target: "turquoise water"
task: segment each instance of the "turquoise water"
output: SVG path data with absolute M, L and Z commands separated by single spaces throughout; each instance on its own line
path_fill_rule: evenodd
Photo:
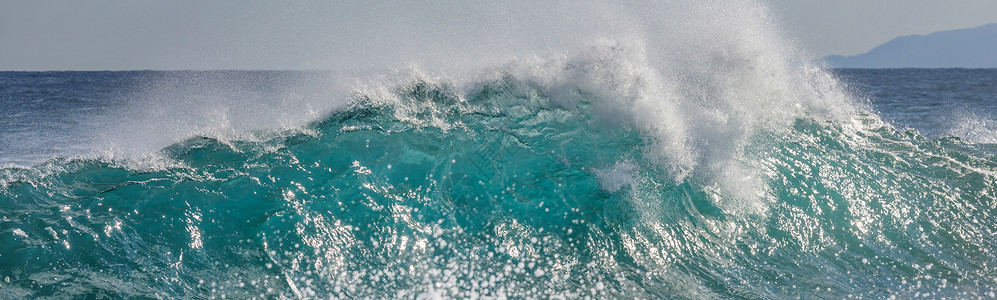
M 997 184 L 997 70 L 827 70 L 784 37 L 763 3 L 752 0 L 642 2 L 631 7 L 589 2 L 592 14 L 578 17 L 607 30 L 551 27 L 552 36 L 527 32 L 508 42 L 510 62 L 485 68 L 495 52 L 463 53 L 448 63 L 370 72 L 230 71 L 0 72 L 0 299 L 131 298 L 233 299 L 648 298 L 708 299 L 715 298 L 996 298 Z M 420 49 L 394 45 L 397 58 L 420 61 Z M 436 57 L 459 51 L 461 41 L 441 41 Z M 415 31 L 411 40 L 437 41 L 435 33 Z M 540 44 L 561 45 L 544 53 Z
M 764 125 L 713 144 L 696 132 L 722 132 L 711 124 L 687 124 L 690 146 L 695 168 L 674 167 L 679 160 L 656 152 L 671 149 L 660 129 L 638 120 L 613 118 L 621 109 L 607 106 L 607 95 L 578 86 L 569 92 L 507 74 L 464 88 L 446 82 L 415 78 L 378 94 L 356 94 L 340 109 L 300 127 L 239 140 L 197 135 L 163 148 L 154 162 L 134 158 L 80 157 L 55 158 L 33 166 L 1 169 L 0 293 L 6 297 L 296 298 L 519 297 L 757 298 L 809 297 L 993 297 L 994 267 L 996 147 L 952 137 L 929 139 L 912 130 L 900 131 L 859 109 L 844 120 L 797 113 L 781 126 Z

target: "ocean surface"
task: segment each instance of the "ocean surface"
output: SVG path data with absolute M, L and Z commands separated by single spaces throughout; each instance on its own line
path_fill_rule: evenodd
M 283 71 L 0 72 L 0 299 L 49 298 L 671 298 L 995 298 L 997 272 L 997 70 L 945 69 L 829 70 L 771 54 L 768 47 L 662 61 L 637 45 L 607 44 L 569 56 L 523 62 L 462 76 L 407 70 L 363 73 Z

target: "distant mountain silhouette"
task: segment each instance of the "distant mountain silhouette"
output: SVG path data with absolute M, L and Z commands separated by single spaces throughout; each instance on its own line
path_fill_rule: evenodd
M 837 55 L 829 56 L 824 59 L 833 67 L 846 68 L 896 68 L 909 67 L 932 68 L 997 68 L 997 23 L 972 28 L 937 32 L 925 35 L 912 35 L 898 37 L 863 54 L 848 57 Z

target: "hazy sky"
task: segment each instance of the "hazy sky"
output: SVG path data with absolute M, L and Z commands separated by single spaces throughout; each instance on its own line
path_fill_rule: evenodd
M 429 3 L 425 1 L 323 1 L 305 2 L 195 1 L 191 0 L 161 1 L 94 0 L 84 1 L 25 1 L 7 0 L 0 3 L 0 70 L 111 70 L 134 69 L 361 69 L 398 67 L 418 56 L 433 60 L 473 61 L 482 64 L 498 62 L 512 55 L 571 43 L 582 39 L 585 34 L 628 25 L 619 19 L 629 9 L 593 0 L 582 4 L 578 1 L 502 1 Z M 862 53 L 897 36 L 977 26 L 997 22 L 997 1 L 991 0 L 847 0 L 825 1 L 803 0 L 768 0 L 773 14 L 789 37 L 816 56 Z
M 771 8 L 788 33 L 813 53 L 820 56 L 835 54 L 852 55 L 863 53 L 898 36 L 916 34 L 926 34 L 938 31 L 975 27 L 991 23 L 997 23 L 997 1 L 993 0 L 793 0 L 768 0 Z

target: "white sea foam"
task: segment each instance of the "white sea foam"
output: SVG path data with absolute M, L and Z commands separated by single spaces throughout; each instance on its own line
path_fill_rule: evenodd
M 625 162 L 619 162 L 612 166 L 604 169 L 596 169 L 594 174 L 595 174 L 599 181 L 600 187 L 607 192 L 615 192 L 626 186 L 631 186 L 637 183 L 633 173 L 637 170 L 637 167 L 633 164 Z
M 785 131 L 799 118 L 846 123 L 859 109 L 833 76 L 807 60 L 807 56 L 782 36 L 766 8 L 755 1 L 708 1 L 700 4 L 668 3 L 644 13 L 635 13 L 632 19 L 643 20 L 644 32 L 625 39 L 600 39 L 584 50 L 568 55 L 511 66 L 508 72 L 543 86 L 554 102 L 569 102 L 592 94 L 598 112 L 613 125 L 629 126 L 645 133 L 649 138 L 645 156 L 664 167 L 673 180 L 680 181 L 693 175 L 733 199 L 758 199 L 766 194 L 763 177 L 744 147 L 756 133 Z M 765 207 L 756 201 L 736 201 L 727 209 L 756 211 Z
M 997 120 L 971 112 L 967 112 L 952 118 L 954 121 L 945 133 L 945 135 L 959 137 L 974 143 L 988 143 L 990 144 L 997 143 Z
M 340 108 L 347 102 L 349 89 L 345 87 L 356 83 L 364 75 L 348 73 L 321 72 L 309 73 L 282 73 L 261 71 L 257 72 L 183 72 L 159 74 L 131 90 L 129 105 L 120 111 L 111 112 L 93 121 L 96 151 L 128 157 L 143 157 L 173 143 L 195 136 L 212 137 L 223 141 L 265 139 L 290 129 L 297 129 L 332 110 Z

